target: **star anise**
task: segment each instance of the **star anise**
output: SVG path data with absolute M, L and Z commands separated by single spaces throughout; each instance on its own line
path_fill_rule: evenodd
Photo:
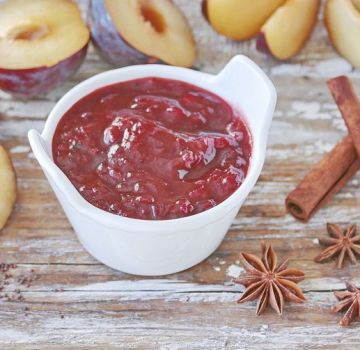
M 274 310 L 280 315 L 282 314 L 284 301 L 288 301 L 301 303 L 306 300 L 301 290 L 296 284 L 304 279 L 304 273 L 299 270 L 287 267 L 288 263 L 288 259 L 277 265 L 278 261 L 277 256 L 272 247 L 261 242 L 262 248 L 262 260 L 254 255 L 245 253 L 240 254 L 241 261 L 247 273 L 242 277 L 235 279 L 235 283 L 244 285 L 246 289 L 237 302 L 241 303 L 258 299 L 256 314 L 259 315 L 262 313 L 269 303 Z
M 334 292 L 335 296 L 340 302 L 332 306 L 331 310 L 335 312 L 339 312 L 345 309 L 347 309 L 346 313 L 340 321 L 340 326 L 348 326 L 356 317 L 360 317 L 360 291 L 354 284 L 350 282 L 346 282 L 347 291 L 338 291 Z
M 360 244 L 355 244 L 360 241 L 360 235 L 356 235 L 356 225 L 351 225 L 344 230 L 338 225 L 327 223 L 327 231 L 330 237 L 325 237 L 319 238 L 319 243 L 328 247 L 317 256 L 314 260 L 317 262 L 322 262 L 327 260 L 333 257 L 338 256 L 337 261 L 337 267 L 342 268 L 346 254 L 352 263 L 356 263 L 357 260 L 355 254 L 360 254 Z

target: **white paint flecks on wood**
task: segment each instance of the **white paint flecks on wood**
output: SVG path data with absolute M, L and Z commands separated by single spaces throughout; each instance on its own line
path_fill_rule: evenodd
M 234 278 L 236 278 L 240 276 L 240 274 L 244 273 L 246 271 L 243 268 L 235 264 L 233 264 L 229 266 L 227 270 L 227 276 Z
M 30 147 L 27 145 L 20 145 L 16 146 L 10 149 L 10 153 L 14 154 L 17 153 L 29 153 L 30 151 Z

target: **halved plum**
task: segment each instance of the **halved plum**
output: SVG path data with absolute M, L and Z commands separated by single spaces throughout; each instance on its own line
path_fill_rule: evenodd
M 202 12 L 205 18 L 215 30 L 217 32 L 225 36 L 235 40 L 246 40 L 258 34 L 263 24 L 271 15 L 275 10 L 285 2 L 285 0 L 210 0 L 203 0 L 202 5 Z
M 186 19 L 178 8 L 169 0 L 90 0 L 89 23 L 92 40 L 102 56 L 110 63 L 116 66 L 162 62 L 173 65 L 188 67 L 192 66 L 195 59 L 195 44 L 191 30 Z
M 75 3 L 70 0 L 9 0 L 0 4 L 0 89 L 19 96 L 28 97 L 45 94 L 62 83 L 78 69 L 85 56 L 90 36 L 87 28 L 81 17 L 79 9 Z
M 329 37 L 333 45 L 339 53 L 351 63 L 355 68 L 360 68 L 360 45 L 359 41 L 360 35 L 360 0 L 327 0 L 325 7 L 325 14 L 324 18 Z
M 13 209 L 16 199 L 16 176 L 14 168 L 11 161 L 10 157 L 4 147 L 0 144 L 0 189 L 1 187 L 0 196 L 0 232 L 5 225 Z
M 320 0 L 287 0 L 283 5 L 279 7 L 265 23 L 262 27 L 256 42 L 256 46 L 257 50 L 271 55 L 280 60 L 285 60 L 289 59 L 299 52 L 303 47 L 311 34 L 316 23 L 318 13 L 320 5 Z

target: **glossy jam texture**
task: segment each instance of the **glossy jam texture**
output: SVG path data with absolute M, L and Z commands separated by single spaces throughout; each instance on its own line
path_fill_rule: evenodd
M 142 219 L 170 219 L 183 217 L 202 212 L 222 202 L 234 192 L 242 183 L 247 173 L 251 154 L 251 139 L 247 128 L 239 115 L 223 99 L 201 88 L 179 81 L 156 78 L 145 78 L 116 84 L 99 89 L 81 99 L 63 116 L 58 125 L 53 138 L 53 155 L 55 163 L 60 167 L 83 197 L 97 207 L 112 213 L 126 217 Z

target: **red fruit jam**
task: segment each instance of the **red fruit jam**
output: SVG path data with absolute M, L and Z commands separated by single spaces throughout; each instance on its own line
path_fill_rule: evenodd
M 179 81 L 157 78 L 144 78 L 111 85 L 97 90 L 81 99 L 64 114 L 57 127 L 53 139 L 53 155 L 55 163 L 60 167 L 83 197 L 93 205 L 108 212 L 127 217 L 142 219 L 173 219 L 192 215 L 216 206 L 232 194 L 242 183 L 247 173 L 251 154 L 251 139 L 248 129 L 240 117 L 223 99 L 201 88 Z

